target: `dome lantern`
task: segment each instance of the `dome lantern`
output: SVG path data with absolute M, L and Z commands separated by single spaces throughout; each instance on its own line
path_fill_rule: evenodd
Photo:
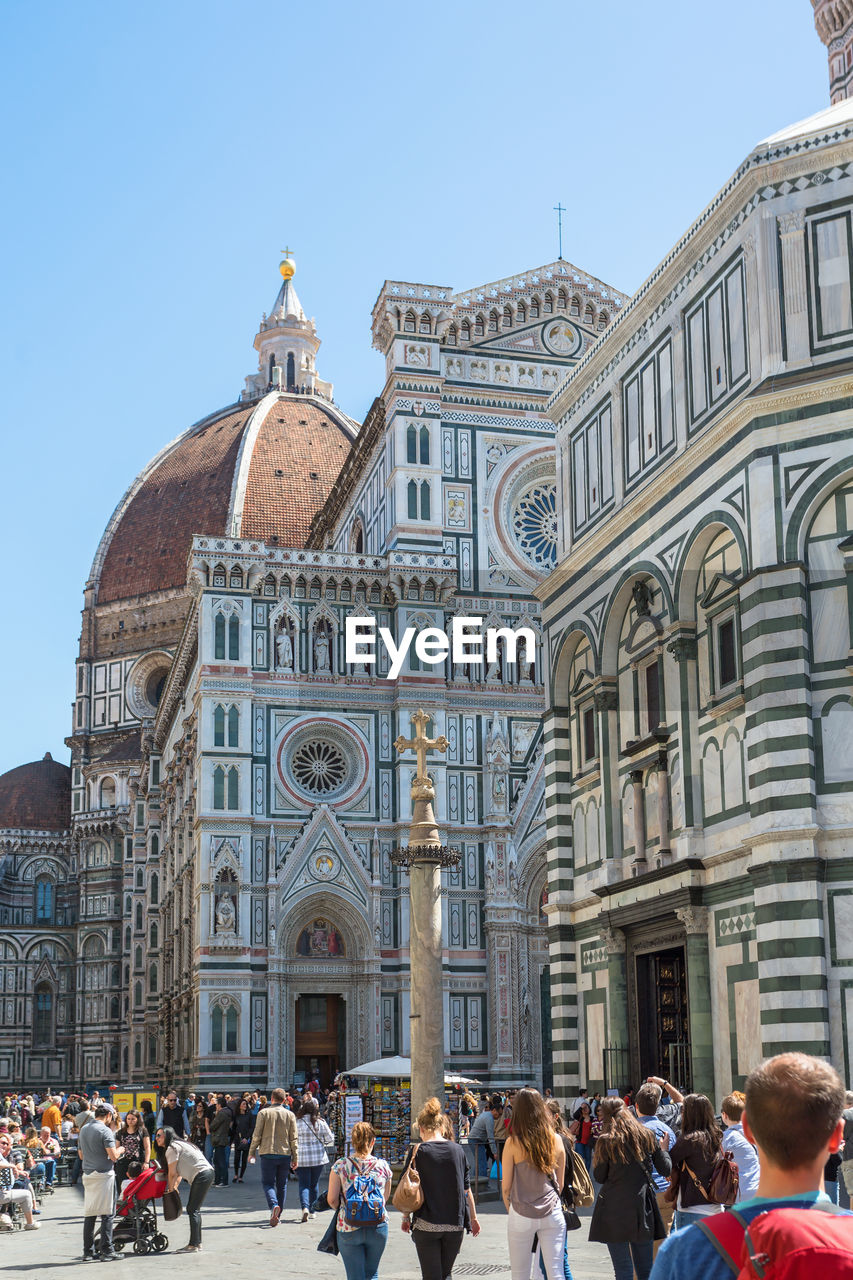
M 317 373 L 315 361 L 320 344 L 314 321 L 306 316 L 293 283 L 296 267 L 291 251 L 285 248 L 279 267 L 282 283 L 270 313 L 262 319 L 254 345 L 259 354 L 258 372 L 247 378 L 243 399 L 253 399 L 271 389 L 300 394 L 316 395 L 332 400 L 332 384 L 320 379 Z

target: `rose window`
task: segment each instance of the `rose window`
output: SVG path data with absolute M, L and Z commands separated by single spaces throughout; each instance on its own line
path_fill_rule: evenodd
M 347 765 L 343 751 L 333 742 L 325 740 L 311 739 L 298 747 L 291 757 L 290 766 L 294 780 L 305 791 L 318 796 L 326 796 L 340 788 L 347 777 Z
M 557 533 L 556 482 L 544 480 L 531 485 L 517 497 L 513 505 L 511 518 L 513 532 L 518 545 L 527 558 L 540 568 L 551 569 L 557 564 Z

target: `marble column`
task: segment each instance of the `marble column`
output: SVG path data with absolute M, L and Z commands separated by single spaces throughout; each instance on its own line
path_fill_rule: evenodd
M 685 927 L 686 940 L 687 989 L 692 1091 L 714 1098 L 714 1070 L 709 941 L 708 936 L 709 914 L 706 908 L 689 906 L 676 911 L 677 917 Z
M 615 1055 L 611 1065 L 611 1072 L 628 1071 L 629 1036 L 627 998 L 627 953 L 626 936 L 622 929 L 603 928 L 600 933 L 607 956 L 608 990 L 608 1047 L 621 1051 Z M 627 1083 L 627 1079 L 608 1079 L 607 1086 L 621 1088 Z
M 797 209 L 778 215 L 778 222 L 782 261 L 782 271 L 784 286 L 785 328 L 787 364 L 810 360 L 808 313 L 808 303 L 805 249 L 805 210 Z
M 645 830 L 645 798 L 643 782 L 643 770 L 637 769 L 631 771 L 630 776 L 633 792 L 633 808 L 634 850 L 633 865 L 639 874 L 647 869 Z

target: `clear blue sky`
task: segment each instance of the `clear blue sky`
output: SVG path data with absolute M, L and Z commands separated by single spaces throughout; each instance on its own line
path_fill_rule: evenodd
M 349 1 L 255 5 L 189 0 L 140 4 L 8 0 L 0 7 L 2 156 L 3 307 L 0 316 L 6 546 L 0 771 L 50 752 L 65 761 L 84 581 L 105 523 L 133 476 L 161 446 L 203 415 L 234 400 L 256 359 L 251 340 L 277 292 L 279 251 L 287 243 L 296 250 L 298 291 L 323 340 L 318 365 L 345 411 L 361 418 L 383 382 L 381 361 L 370 345 L 369 312 L 385 277 L 464 288 L 534 267 L 557 257 L 555 203 L 565 204 L 564 255 L 626 293 L 634 291 L 759 139 L 829 104 L 826 59 L 807 0 L 609 0 L 608 4 L 561 0 L 354 4 Z

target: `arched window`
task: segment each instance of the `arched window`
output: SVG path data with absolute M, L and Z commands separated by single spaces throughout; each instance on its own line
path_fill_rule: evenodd
M 531 300 L 530 309 L 530 318 L 539 318 L 541 305 L 539 297 L 535 297 Z
M 429 465 L 430 461 L 430 435 L 428 427 L 422 426 L 419 433 L 419 460 L 422 465 Z
M 100 788 L 100 808 L 114 808 L 116 805 L 116 792 L 115 781 L 111 778 L 104 778 L 101 783 Z
M 151 874 L 150 887 L 150 901 L 152 906 L 156 906 L 159 905 L 159 877 L 157 871 Z
M 431 516 L 430 511 L 430 484 L 426 481 L 422 481 L 420 488 L 420 518 L 423 520 L 430 520 Z
M 296 386 L 295 361 L 294 352 L 289 352 L 287 356 L 286 369 L 286 386 L 288 391 L 293 391 Z
M 431 334 L 431 319 L 428 313 L 423 313 L 420 319 L 419 333 L 423 334 Z
M 143 985 L 141 981 L 137 980 L 134 986 L 134 1003 L 137 1008 L 143 1004 Z
M 417 519 L 417 504 L 418 498 L 416 481 L 410 480 L 407 487 L 408 503 L 408 519 Z
M 226 573 L 225 566 L 219 563 L 213 570 L 212 586 L 217 587 L 226 587 Z
M 39 982 L 35 990 L 35 1002 L 33 1040 L 34 1046 L 50 1046 L 53 1041 L 53 990 L 48 982 Z
M 225 637 L 226 631 L 225 618 L 223 614 L 217 613 L 214 620 L 214 656 L 216 660 L 225 660 L 226 646 Z
M 446 345 L 451 346 L 455 346 L 457 343 L 457 331 L 455 326 L 451 326 L 447 332 Z
M 141 1050 L 141 1042 L 137 1040 L 134 1044 L 134 1069 L 141 1069 L 142 1064 L 141 1057 L 142 1057 Z M 140 1001 L 137 1003 L 141 1003 L 141 999 Z
M 237 1010 L 231 1005 L 226 1012 L 225 1025 L 226 1052 L 232 1053 L 236 1053 L 238 1046 L 237 1042 L 238 1036 L 238 1019 Z
M 235 589 L 242 589 L 243 585 L 243 574 L 242 569 L 238 566 L 233 566 L 230 573 L 229 580 L 229 587 Z
M 407 463 L 412 464 L 417 464 L 417 432 L 414 425 L 409 425 L 407 429 L 406 438 L 406 453 Z
M 134 968 L 138 970 L 142 968 L 143 960 L 143 953 L 141 945 L 137 945 L 134 950 Z
M 413 333 L 416 331 L 416 322 L 415 315 L 412 311 L 408 311 L 405 315 L 404 320 L 404 332 Z
M 550 291 L 545 293 L 544 302 L 544 310 L 545 314 L 553 313 L 553 296 Z
M 275 355 L 271 354 L 269 359 L 268 374 L 268 381 L 271 385 L 273 381 L 273 370 L 275 366 Z
M 149 994 L 156 994 L 158 987 L 157 966 L 153 962 L 149 967 Z
M 352 540 L 352 549 L 355 553 L 360 554 L 364 552 L 364 532 L 361 523 L 357 521 Z
M 239 807 L 239 776 L 237 768 L 232 768 L 228 770 L 227 792 L 227 809 L 236 811 Z
M 220 810 L 225 809 L 225 771 L 223 767 L 218 765 L 214 768 L 213 775 L 213 808 Z
M 503 308 L 502 323 L 503 328 L 511 328 L 513 318 L 511 309 L 508 305 Z
M 118 995 L 112 995 L 110 1002 L 110 1019 L 114 1021 L 120 1017 L 120 1001 Z
M 214 727 L 214 746 L 224 746 L 225 740 L 225 713 L 223 705 L 217 705 L 214 710 L 214 715 L 213 719 Z
M 519 301 L 517 308 L 517 320 L 520 324 L 525 322 L 527 316 L 526 307 L 523 301 Z
M 580 315 L 580 300 L 575 294 L 571 300 L 569 311 L 570 315 L 576 317 Z
M 469 320 L 465 319 L 462 323 L 461 328 L 461 340 L 466 343 L 470 341 L 471 337 L 471 325 Z
M 129 951 L 131 944 L 131 928 L 129 924 L 125 929 L 124 938 L 124 948 L 125 952 Z
M 54 900 L 54 884 L 49 878 L 39 878 L 36 882 L 35 888 L 36 900 L 36 924 L 47 924 L 53 922 Z
M 144 889 L 144 871 L 142 867 L 137 867 L 136 872 L 136 889 Z
M 148 1063 L 153 1065 L 156 1061 L 156 1036 L 152 1033 L 148 1038 Z
M 594 313 L 592 305 L 588 303 L 585 308 L 583 318 L 585 323 L 591 325 L 594 318 Z
M 232 616 L 229 621 L 228 628 L 228 656 L 231 661 L 239 660 L 240 653 L 239 638 L 239 621 L 236 616 Z
M 566 290 L 561 287 L 558 292 L 558 308 L 562 310 L 566 310 L 568 300 Z
M 218 1005 L 212 1010 L 211 1019 L 211 1051 L 214 1053 L 221 1053 L 223 1049 L 223 1024 L 224 1020 L 222 1007 Z
M 151 837 L 151 843 L 150 852 L 153 859 L 159 857 L 159 837 L 157 833 L 153 833 Z
M 127 1077 L 128 1071 L 128 1048 L 125 1044 L 122 1051 L 123 1074 Z
M 498 332 L 498 315 L 496 310 L 492 310 L 489 315 L 489 322 L 488 329 L 490 333 Z
M 481 315 L 477 315 L 474 324 L 474 334 L 478 337 L 483 336 L 485 332 L 485 326 L 484 317 Z
M 159 944 L 158 926 L 157 926 L 156 922 L 152 922 L 150 926 L 149 937 L 149 945 L 152 950 L 157 948 Z
M 135 927 L 137 931 L 141 931 L 143 927 L 143 908 L 141 903 L 137 903 L 135 913 Z
M 235 748 L 239 743 L 239 709 L 235 706 L 230 706 L 228 713 L 228 745 Z

